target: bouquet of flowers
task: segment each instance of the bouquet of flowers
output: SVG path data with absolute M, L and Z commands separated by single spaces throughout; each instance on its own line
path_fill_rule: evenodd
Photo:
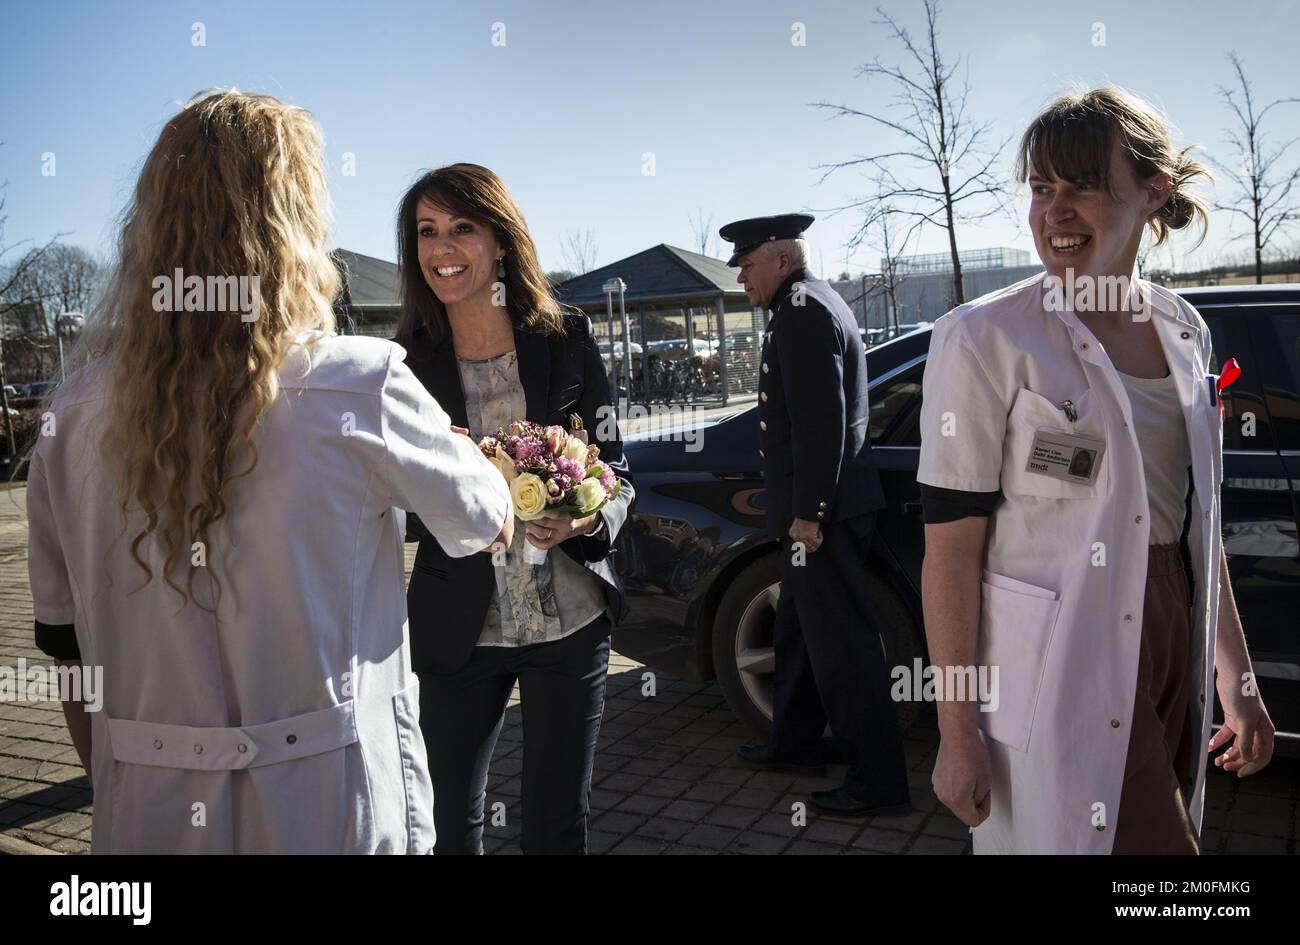
M 516 419 L 492 436 L 483 437 L 478 444 L 484 455 L 496 464 L 508 482 L 515 516 L 522 522 L 534 521 L 547 513 L 567 513 L 576 518 L 593 514 L 618 494 L 622 484 L 607 464 L 599 460 L 600 448 L 560 426 L 544 426 Z M 530 564 L 541 564 L 545 559 L 546 552 L 533 546 L 524 539 L 524 560 Z

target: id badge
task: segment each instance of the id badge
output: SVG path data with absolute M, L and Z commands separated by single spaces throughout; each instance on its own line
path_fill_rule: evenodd
M 1096 438 L 1054 431 L 1038 430 L 1034 435 L 1029 457 L 1025 471 L 1083 485 L 1095 485 L 1105 448 L 1104 441 Z

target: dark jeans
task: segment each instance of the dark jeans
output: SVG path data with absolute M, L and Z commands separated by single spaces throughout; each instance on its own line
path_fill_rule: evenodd
M 521 845 L 524 853 L 585 853 L 592 767 L 603 713 L 612 627 L 603 616 L 561 640 L 518 647 L 476 647 L 468 665 L 451 674 L 420 673 L 420 724 L 427 748 L 434 794 L 435 854 L 481 854 L 489 765 L 514 683 L 519 682 L 523 731 L 523 757 Z
M 847 747 L 852 758 L 844 786 L 853 796 L 883 803 L 903 803 L 910 798 L 903 742 L 889 685 L 880 636 L 864 581 L 875 520 L 875 513 L 822 526 L 822 545 L 800 565 L 792 564 L 792 540 L 782 539 L 782 585 L 776 612 L 774 632 L 775 660 L 774 715 L 770 749 L 774 757 L 796 760 L 818 760 L 823 754 L 822 734 L 828 721 L 834 738 Z

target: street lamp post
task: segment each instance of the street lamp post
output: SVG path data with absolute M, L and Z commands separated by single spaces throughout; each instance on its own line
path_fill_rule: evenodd
M 71 335 L 74 329 L 78 331 L 84 326 L 84 314 L 77 312 L 64 312 L 56 318 L 56 334 L 58 341 L 59 362 L 60 370 L 60 382 L 66 378 L 62 338 L 65 333 Z
M 613 293 L 618 292 L 619 316 L 622 328 L 622 353 L 623 375 L 627 390 L 627 404 L 630 404 L 632 390 L 630 370 L 630 347 L 628 319 L 625 308 L 625 297 L 626 284 L 620 278 L 616 277 L 603 283 L 602 288 L 607 298 L 607 314 L 609 325 L 611 384 L 617 403 L 618 396 L 617 372 L 614 371 L 614 332 Z M 625 404 L 620 413 L 626 413 Z

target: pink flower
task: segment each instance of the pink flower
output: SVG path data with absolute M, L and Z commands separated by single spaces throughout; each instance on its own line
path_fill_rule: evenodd
M 562 476 L 568 479 L 573 483 L 580 482 L 585 476 L 585 468 L 579 461 L 565 457 L 559 457 L 554 464 L 556 476 Z
M 599 475 L 599 480 L 603 488 L 608 492 L 612 491 L 616 484 L 616 477 L 612 469 L 607 465 L 602 462 L 597 464 L 600 470 Z
M 552 426 L 545 428 L 544 439 L 547 449 L 552 456 L 558 455 L 562 452 L 567 439 L 567 435 L 563 428 L 559 426 Z

